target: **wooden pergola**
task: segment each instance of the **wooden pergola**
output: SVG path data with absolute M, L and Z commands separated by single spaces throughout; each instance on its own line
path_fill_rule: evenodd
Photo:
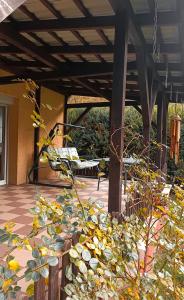
M 178 0 L 73 0 L 28 0 L 6 19 L 0 26 L 0 68 L 12 72 L 13 76 L 0 77 L 0 84 L 14 84 L 17 77 L 34 79 L 40 86 L 45 86 L 66 96 L 65 108 L 72 107 L 86 107 L 85 114 L 94 106 L 110 106 L 111 114 L 111 134 L 121 127 L 113 140 L 119 156 L 122 152 L 123 145 L 124 105 L 132 105 L 142 114 L 145 144 L 149 145 L 153 106 L 158 104 L 157 129 L 157 136 L 158 142 L 166 145 L 167 119 L 168 105 L 169 101 L 182 101 L 184 90 L 184 0 Z M 115 155 L 111 153 L 110 162 L 109 211 L 121 211 L 122 165 Z M 108 101 L 72 105 L 67 103 L 69 95 L 80 95 L 104 98 Z M 166 170 L 166 146 L 164 150 L 159 152 L 157 162 L 158 166 L 162 171 Z M 153 36 L 156 32 L 156 45 L 159 50 L 160 56 L 156 63 L 153 54 Z M 35 134 L 35 145 L 39 135 L 37 128 Z M 158 1 L 157 14 L 155 19 L 155 10 Z M 39 104 L 40 93 L 38 91 L 37 100 Z M 157 30 L 153 32 L 155 25 Z M 35 156 L 37 150 L 35 146 Z

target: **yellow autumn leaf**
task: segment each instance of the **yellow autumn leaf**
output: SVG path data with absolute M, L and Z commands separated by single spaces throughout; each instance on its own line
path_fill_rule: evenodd
M 101 255 L 101 250 L 97 248 L 95 248 L 94 253 L 98 255 Z
M 26 247 L 27 250 L 32 251 L 32 245 L 31 247 L 30 243 L 28 239 L 25 239 L 23 242 L 23 243 Z
M 98 238 L 102 238 L 103 236 L 103 234 L 97 227 L 96 231 L 95 231 Z
M 42 255 L 42 256 L 46 256 L 48 253 L 48 249 L 46 247 L 42 247 L 41 246 L 40 251 Z
M 29 285 L 26 290 L 26 293 L 28 297 L 32 297 L 34 294 L 34 284 L 33 283 Z
M 8 262 L 8 265 L 9 269 L 15 272 L 17 272 L 20 268 L 20 267 L 19 263 L 15 260 L 12 260 Z
M 8 292 L 7 291 L 10 286 L 12 282 L 12 279 L 8 279 L 4 281 L 2 285 L 2 288 L 4 292 Z
M 12 233 L 12 231 L 15 225 L 15 223 L 11 222 L 7 222 L 4 227 L 5 227 L 6 231 L 10 233 Z
M 33 223 L 33 228 L 36 229 L 40 228 L 40 224 L 39 223 L 37 215 L 35 218 L 34 216 Z
M 89 227 L 91 229 L 95 229 L 95 226 L 93 222 L 88 222 L 86 223 L 87 227 Z
M 95 212 L 94 208 L 90 208 L 89 213 L 89 215 L 94 215 L 95 213 Z

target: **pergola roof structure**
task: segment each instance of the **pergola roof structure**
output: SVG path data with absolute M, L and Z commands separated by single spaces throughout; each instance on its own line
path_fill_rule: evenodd
M 67 95 L 73 94 L 78 95 L 103 97 L 111 101 L 112 89 L 113 59 L 114 47 L 114 37 L 116 18 L 116 14 L 120 8 L 125 8 L 130 21 L 130 30 L 128 50 L 128 57 L 126 91 L 126 103 L 132 105 L 140 104 L 140 87 L 138 79 L 138 71 L 136 59 L 136 47 L 141 47 L 145 49 L 147 65 L 152 71 L 159 85 L 159 89 L 165 91 L 172 102 L 182 101 L 184 90 L 184 37 L 183 33 L 184 25 L 184 0 L 158 0 L 158 22 L 157 37 L 160 54 L 159 62 L 155 63 L 152 56 L 153 50 L 153 37 L 155 0 L 28 0 L 0 25 L 0 68 L 11 72 L 15 76 L 1 77 L 0 84 L 9 83 L 18 77 L 24 78 L 29 77 L 54 90 Z M 168 74 L 168 88 L 165 87 L 166 74 Z M 170 94 L 171 86 L 172 84 L 172 98 Z

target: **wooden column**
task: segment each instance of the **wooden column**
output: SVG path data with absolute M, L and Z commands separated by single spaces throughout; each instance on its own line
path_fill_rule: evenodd
M 163 98 L 159 98 L 161 99 L 158 99 L 157 112 L 157 143 L 159 144 L 157 151 L 156 164 L 159 170 L 160 168 L 161 170 L 162 154 L 162 146 L 159 146 L 162 145 L 162 140 L 163 124 Z
M 162 140 L 163 147 L 162 154 L 161 169 L 163 173 L 167 174 L 167 137 L 168 121 L 168 100 L 165 95 L 163 102 L 163 123 Z
M 39 148 L 37 144 L 39 141 L 40 128 L 39 127 L 34 129 L 34 164 L 33 177 L 33 181 L 34 183 L 38 181 L 38 173 L 39 159 L 38 161 Z M 40 113 L 41 95 L 41 87 L 39 86 L 40 87 L 36 90 L 36 94 L 35 98 L 36 98 L 35 110 L 39 115 Z
M 122 162 L 123 150 L 124 128 L 123 130 L 124 122 L 124 111 L 125 103 L 126 83 L 127 61 L 128 34 L 128 25 L 127 16 L 125 12 L 122 11 L 117 13 L 116 18 L 115 35 L 114 58 L 113 82 L 112 91 L 112 98 L 110 118 L 111 118 L 111 128 L 110 132 L 113 144 L 116 150 L 117 155 L 110 151 L 109 181 L 109 191 L 108 212 L 121 212 L 122 188 Z

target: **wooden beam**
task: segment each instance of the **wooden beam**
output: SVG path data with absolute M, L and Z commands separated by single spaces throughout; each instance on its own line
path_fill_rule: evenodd
M 51 46 L 47 45 L 49 46 L 35 46 L 38 48 L 43 52 L 46 52 L 50 54 L 77 54 L 75 55 L 82 54 L 112 54 L 114 50 L 114 46 L 112 45 L 82 45 L 84 46 L 76 45 L 72 46 L 68 45 L 58 46 Z M 165 44 L 161 43 L 160 46 L 160 53 L 167 54 L 180 53 L 182 48 L 180 44 L 173 43 Z M 22 50 L 12 45 L 10 46 L 0 46 L 0 54 L 22 54 L 23 52 Z M 135 49 L 132 45 L 128 45 L 128 52 L 129 54 L 133 54 L 135 53 Z M 154 47 L 150 44 L 146 44 L 146 48 L 149 53 L 152 53 L 152 47 Z M 163 65 L 162 63 L 161 66 Z
M 56 80 L 62 78 L 71 78 L 76 77 L 81 78 L 91 76 L 95 76 L 100 74 L 103 75 L 108 74 L 112 74 L 113 65 L 110 63 L 88 63 L 82 62 L 84 63 L 63 63 L 57 64 L 58 69 L 54 71 L 42 72 L 34 72 L 30 71 L 17 73 L 17 75 L 15 76 L 10 76 L 2 77 L 0 78 L 0 82 L 7 83 L 19 77 L 22 78 L 31 78 L 34 80 L 39 81 L 43 81 Z
M 85 88 L 93 93 L 97 96 L 108 99 L 109 100 L 110 100 L 108 94 L 103 90 L 99 90 L 101 89 L 97 88 L 96 84 L 94 84 L 88 81 L 83 79 L 83 80 L 76 78 L 72 79 L 77 83 L 81 85 Z
M 141 106 L 139 106 L 136 104 L 133 105 L 133 106 L 137 111 L 138 112 L 141 114 L 142 117 L 142 111 L 140 107 Z M 157 129 L 157 125 L 153 120 L 151 123 L 153 128 Z
M 116 15 L 115 38 L 114 62 L 113 81 L 112 95 L 111 112 L 111 132 L 110 132 L 113 144 L 111 147 L 114 146 L 116 153 L 110 151 L 109 181 L 109 188 L 108 211 L 111 212 L 121 212 L 122 188 L 122 178 L 123 164 L 122 162 L 123 150 L 124 116 L 126 85 L 127 61 L 128 39 L 128 23 L 127 16 L 125 11 L 121 11 Z
M 57 66 L 58 65 L 58 61 L 54 58 L 50 56 L 46 53 L 44 53 L 37 47 L 31 42 L 27 39 L 18 33 L 17 32 L 16 28 L 14 29 L 11 25 L 3 23 L 3 25 L 1 22 L 0 27 L 0 37 L 9 43 L 13 44 L 15 46 L 20 49 L 28 55 L 38 60 L 47 66 L 52 68 Z
M 176 11 L 172 11 L 174 12 L 158 12 L 158 26 L 174 26 L 179 24 L 178 15 Z M 136 19 L 137 23 L 141 26 L 151 26 L 154 24 L 154 20 L 152 17 L 152 13 L 141 13 L 136 15 Z
M 59 20 L 42 20 L 31 22 L 33 21 L 25 21 L 17 22 L 16 25 L 16 29 L 20 32 L 45 32 L 55 31 L 82 30 L 89 30 L 94 29 L 94 30 L 103 28 L 107 29 L 109 28 L 113 28 L 115 23 L 115 17 L 113 16 L 99 16 L 97 17 L 73 18 L 63 18 Z
M 109 101 L 107 102 L 101 102 L 85 103 L 69 104 L 67 104 L 67 107 L 68 109 L 73 108 L 82 108 L 89 107 L 93 108 L 98 107 L 110 107 L 111 103 Z M 136 101 L 126 100 L 125 101 L 125 105 L 128 106 L 132 106 L 136 105 Z
M 107 102 L 101 102 L 85 103 L 79 103 L 67 104 L 67 107 L 68 109 L 73 108 L 86 108 L 90 107 L 88 108 L 99 107 L 110 107 L 110 103 L 109 101 Z

